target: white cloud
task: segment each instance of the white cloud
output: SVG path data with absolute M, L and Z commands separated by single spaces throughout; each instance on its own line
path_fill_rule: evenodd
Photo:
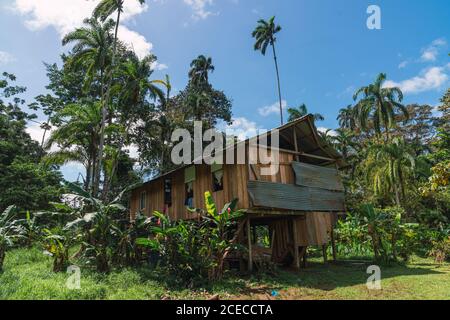
M 435 40 L 426 48 L 422 50 L 422 53 L 421 60 L 427 62 L 436 60 L 439 53 L 439 49 L 447 44 L 445 40 L 446 39 L 441 38 Z
M 138 147 L 136 145 L 132 144 L 124 148 L 125 150 L 129 152 L 129 156 L 134 159 L 138 159 L 140 156 L 138 151 Z
M 260 115 L 265 117 L 270 115 L 273 114 L 277 114 L 280 112 L 279 101 L 277 101 L 271 105 L 262 107 L 263 108 L 259 108 L 258 111 Z M 282 100 L 282 109 L 286 109 L 287 105 L 287 104 L 286 100 Z
M 417 93 L 422 92 L 440 88 L 448 81 L 449 77 L 446 71 L 450 69 L 450 62 L 448 65 L 441 67 L 433 67 L 423 70 L 419 75 L 409 79 L 398 82 L 393 81 L 389 80 L 385 82 L 384 87 L 398 87 L 405 93 Z
M 27 28 L 33 31 L 41 30 L 51 26 L 57 31 L 61 38 L 69 32 L 82 25 L 85 18 L 90 17 L 92 12 L 100 0 L 15 0 L 14 4 L 11 9 L 25 17 L 25 24 Z M 125 43 L 134 49 L 139 57 L 143 57 L 152 50 L 152 44 L 145 39 L 145 37 L 136 32 L 129 29 L 125 26 L 121 25 L 118 32 L 119 38 Z M 138 1 L 124 1 L 124 12 L 121 17 L 121 22 L 125 22 L 130 20 L 135 16 L 144 12 L 149 8 L 146 4 L 140 5 Z
M 237 136 L 238 140 L 242 141 L 248 138 L 250 138 L 267 131 L 263 129 L 253 121 L 249 120 L 244 117 L 237 117 L 232 119 L 232 124 L 230 125 L 223 124 L 218 126 L 218 130 L 225 132 L 227 136 Z
M 151 69 L 155 70 L 160 71 L 167 69 L 168 69 L 168 66 L 165 64 L 157 62 L 159 61 L 154 61 L 151 65 Z
M 44 132 L 44 131 L 38 123 L 32 122 L 33 123 L 29 123 L 26 129 L 26 131 L 30 136 L 31 138 L 41 144 Z M 55 144 L 50 148 L 49 152 L 54 152 L 60 150 L 60 148 Z M 53 130 L 54 129 L 51 129 L 46 132 L 45 140 L 49 139 L 48 138 L 51 134 Z
M 13 57 L 10 53 L 4 51 L 0 51 L 0 65 L 5 65 L 11 62 L 15 61 L 14 55 Z
M 43 130 L 40 126 L 40 125 L 36 123 L 32 123 L 27 126 L 26 131 L 30 136 L 32 139 L 40 143 L 41 143 L 43 134 Z
M 207 8 L 212 5 L 213 5 L 214 0 L 183 0 L 185 4 L 186 4 L 191 7 L 193 11 L 193 15 L 192 16 L 195 20 L 204 19 L 214 14 L 214 13 Z
M 329 136 L 337 136 L 337 132 L 334 130 L 324 127 L 319 127 L 316 129 L 320 132 L 325 134 L 325 133 Z
M 406 67 L 409 63 L 409 61 L 405 60 L 406 61 L 402 61 L 398 66 L 399 69 L 402 69 Z
M 129 48 L 133 49 L 136 54 L 139 58 L 143 58 L 151 52 L 153 45 L 145 39 L 145 37 L 138 33 L 134 31 L 130 30 L 126 27 L 121 25 L 118 31 L 118 36 Z

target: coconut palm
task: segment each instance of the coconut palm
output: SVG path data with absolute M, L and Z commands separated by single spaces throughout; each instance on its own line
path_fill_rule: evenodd
M 260 19 L 255 29 L 252 33 L 252 37 L 254 37 L 256 41 L 254 44 L 254 50 L 258 50 L 264 55 L 265 55 L 268 45 L 272 46 L 273 55 L 275 64 L 277 81 L 279 101 L 280 112 L 281 124 L 283 124 L 283 116 L 282 103 L 280 83 L 279 75 L 279 71 L 276 53 L 275 45 L 276 39 L 275 34 L 281 31 L 281 26 L 275 25 L 274 21 L 275 17 L 273 16 L 267 21 Z
M 359 100 L 355 106 L 355 110 L 358 122 L 362 129 L 366 130 L 370 122 L 377 135 L 380 135 L 383 126 L 385 131 L 387 141 L 389 138 L 389 130 L 396 125 L 395 121 L 396 117 L 399 112 L 403 114 L 404 119 L 408 119 L 409 115 L 407 109 L 401 102 L 403 99 L 403 92 L 397 87 L 384 87 L 383 85 L 386 79 L 386 74 L 380 73 L 376 78 L 375 82 L 367 86 L 362 87 L 355 92 L 353 98 L 356 102 L 361 93 L 364 96 Z
M 369 153 L 367 172 L 367 178 L 372 181 L 373 189 L 375 194 L 387 193 L 393 191 L 395 195 L 395 203 L 400 207 L 402 196 L 404 199 L 407 177 L 414 174 L 416 163 L 415 159 L 407 143 L 406 144 L 403 138 L 395 137 L 392 142 L 372 145 L 369 149 L 368 155 Z
M 352 105 L 348 105 L 347 107 L 339 109 L 339 113 L 337 119 L 339 123 L 339 124 L 342 128 L 354 130 L 356 127 L 356 117 L 355 110 Z
M 99 4 L 95 8 L 93 12 L 94 17 L 104 21 L 116 11 L 117 15 L 115 23 L 115 28 L 113 45 L 112 60 L 111 62 L 112 66 L 107 77 L 108 80 L 106 88 L 105 97 L 103 101 L 101 126 L 100 143 L 98 151 L 98 159 L 97 168 L 95 176 L 94 193 L 96 195 L 99 184 L 103 157 L 105 134 L 106 120 L 108 111 L 107 108 L 110 98 L 110 94 L 112 82 L 112 72 L 115 67 L 115 63 L 117 50 L 118 34 L 118 30 L 120 22 L 121 14 L 123 11 L 124 0 L 101 0 Z M 146 0 L 136 0 L 142 5 Z
M 197 58 L 192 61 L 190 65 L 191 69 L 189 71 L 189 77 L 194 84 L 199 85 L 206 83 L 208 83 L 208 73 L 214 71 L 214 67 L 212 63 L 212 59 L 211 57 L 207 57 L 203 55 L 199 55 Z
M 290 122 L 299 118 L 300 118 L 309 114 L 307 107 L 305 104 L 301 104 L 299 107 L 295 108 L 288 108 L 288 110 L 287 110 L 289 115 L 288 122 Z M 319 114 L 320 113 L 316 113 L 312 115 L 315 121 L 323 121 L 324 119 L 323 115 Z

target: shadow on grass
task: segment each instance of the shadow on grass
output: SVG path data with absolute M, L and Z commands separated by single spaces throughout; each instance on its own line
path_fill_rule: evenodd
M 273 289 L 278 290 L 289 287 L 302 287 L 330 291 L 339 288 L 365 284 L 368 278 L 371 274 L 367 274 L 367 267 L 375 264 L 374 262 L 358 260 L 340 260 L 336 262 L 323 263 L 314 261 L 309 263 L 307 268 L 298 271 L 291 269 L 280 270 L 277 276 L 271 277 L 261 276 L 261 282 Z M 446 272 L 436 270 L 438 267 L 432 264 L 416 264 L 412 266 L 399 263 L 393 263 L 389 264 L 380 264 L 382 280 L 402 276 L 417 276 L 437 274 L 445 274 Z

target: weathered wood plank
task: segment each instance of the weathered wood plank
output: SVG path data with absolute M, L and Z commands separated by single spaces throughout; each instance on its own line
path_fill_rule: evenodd
M 274 183 L 262 181 L 248 181 L 248 191 L 249 195 L 252 200 L 255 207 L 271 208 L 288 210 L 311 211 L 342 211 L 344 208 L 344 194 L 341 192 L 337 192 L 316 188 L 293 185 Z
M 329 190 L 344 191 L 344 187 L 341 179 L 338 172 L 335 168 L 324 167 L 298 162 L 292 162 L 292 167 L 295 173 L 296 178 L 295 183 L 300 186 L 319 188 Z

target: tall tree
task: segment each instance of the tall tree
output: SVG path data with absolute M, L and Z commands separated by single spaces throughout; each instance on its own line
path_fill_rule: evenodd
M 115 12 L 117 13 L 114 36 L 111 68 L 108 73 L 107 78 L 108 79 L 106 88 L 105 97 L 103 100 L 102 114 L 101 129 L 100 141 L 98 157 L 97 171 L 95 177 L 96 185 L 99 186 L 101 167 L 102 169 L 103 153 L 105 138 L 105 134 L 106 120 L 108 112 L 107 107 L 110 101 L 111 89 L 113 74 L 116 62 L 118 35 L 118 31 L 120 22 L 121 14 L 123 11 L 124 0 L 101 0 L 94 10 L 92 15 L 96 18 L 100 18 L 100 20 L 104 21 Z M 141 4 L 145 3 L 145 0 L 136 0 Z M 94 190 L 94 194 L 97 193 L 98 190 Z
M 10 205 L 16 205 L 19 210 L 44 210 L 49 208 L 49 202 L 59 201 L 63 190 L 61 184 L 62 176 L 55 166 L 48 166 L 40 163 L 41 158 L 44 153 L 38 143 L 32 139 L 26 131 L 27 122 L 37 117 L 21 110 L 25 107 L 25 101 L 17 96 L 26 91 L 25 87 L 17 86 L 10 84 L 16 80 L 15 75 L 3 73 L 3 79 L 0 79 L 0 212 Z
M 213 66 L 211 57 L 207 57 L 203 55 L 199 55 L 198 57 L 191 62 L 190 66 L 191 68 L 188 75 L 192 82 L 196 85 L 200 85 L 204 84 L 209 83 L 209 72 L 214 71 L 215 67 Z
M 416 164 L 416 161 L 408 144 L 401 138 L 396 137 L 389 143 L 376 144 L 370 147 L 369 152 L 369 157 L 367 161 L 368 166 L 366 167 L 367 175 L 372 180 L 373 189 L 375 194 L 394 192 L 396 205 L 401 206 L 401 199 L 404 198 L 408 175 L 413 175 Z
M 111 33 L 114 27 L 114 20 L 109 20 L 102 25 L 94 18 L 84 20 L 85 27 L 78 28 L 74 31 L 66 35 L 63 39 L 63 45 L 75 42 L 73 53 L 67 61 L 68 67 L 77 70 L 83 68 L 85 71 L 84 91 L 88 90 L 94 78 L 99 77 L 100 91 L 100 101 L 103 106 L 102 110 L 101 127 L 101 138 L 104 134 L 106 119 L 106 105 L 104 100 L 105 92 L 105 87 L 108 81 L 105 71 L 111 66 L 111 51 L 112 37 Z M 87 186 L 92 188 L 92 192 L 96 194 L 99 187 L 100 180 L 101 160 L 98 158 L 103 155 L 103 144 L 104 140 L 102 137 L 98 147 L 97 164 L 91 166 L 96 169 L 92 172 L 93 177 L 85 178 L 91 183 Z
M 288 108 L 288 110 L 287 110 L 289 115 L 288 122 L 292 121 L 307 115 L 309 114 L 307 106 L 304 104 L 302 104 L 296 108 Z M 312 115 L 315 121 L 323 121 L 324 119 L 323 114 L 322 116 L 320 113 L 316 113 Z
M 254 44 L 254 50 L 259 50 L 265 56 L 267 48 L 270 44 L 271 45 L 273 53 L 274 62 L 275 64 L 277 81 L 279 101 L 280 114 L 281 124 L 283 124 L 283 114 L 281 92 L 278 63 L 277 60 L 275 44 L 276 40 L 275 34 L 281 31 L 281 26 L 274 24 L 275 17 L 273 16 L 267 21 L 261 19 L 259 20 L 255 29 L 252 33 L 252 37 L 254 37 L 256 41 Z
M 140 60 L 134 53 L 129 53 L 126 60 L 119 65 L 117 71 L 120 81 L 113 86 L 112 90 L 118 94 L 120 108 L 118 116 L 120 125 L 116 124 L 119 134 L 116 134 L 118 142 L 115 147 L 109 146 L 110 155 L 109 156 L 110 160 L 102 191 L 105 199 L 107 197 L 111 183 L 117 171 L 120 159 L 123 158 L 121 151 L 122 147 L 130 143 L 129 131 L 134 122 L 142 119 L 137 119 L 132 115 L 137 113 L 144 108 L 147 108 L 147 98 L 154 100 L 159 99 L 164 105 L 165 94 L 157 85 L 165 85 L 166 82 L 159 80 L 149 80 L 154 71 L 151 66 L 156 59 L 155 55 L 149 55 Z
M 408 119 L 409 115 L 407 109 L 401 102 L 403 99 L 403 92 L 397 87 L 392 87 L 388 88 L 383 86 L 386 79 L 386 74 L 380 73 L 372 84 L 362 87 L 355 92 L 353 98 L 355 102 L 362 93 L 363 97 L 359 100 L 355 106 L 355 109 L 359 125 L 365 130 L 368 128 L 370 123 L 377 134 L 380 135 L 383 127 L 385 128 L 386 139 L 389 139 L 389 130 L 395 127 L 396 123 L 396 117 L 399 113 L 403 114 L 404 119 Z
M 347 107 L 339 109 L 339 113 L 337 119 L 339 123 L 340 127 L 353 130 L 356 128 L 356 117 L 355 110 L 352 105 L 348 105 Z
M 86 104 L 70 104 L 66 106 L 57 114 L 60 124 L 51 134 L 46 143 L 46 149 L 50 149 L 53 146 L 59 146 L 58 150 L 53 152 L 49 152 L 44 159 L 46 163 L 53 164 L 62 165 L 72 161 L 81 163 L 85 168 L 86 172 L 84 180 L 84 188 L 88 190 L 93 178 L 97 163 L 97 153 L 100 137 L 101 103 L 97 102 Z

